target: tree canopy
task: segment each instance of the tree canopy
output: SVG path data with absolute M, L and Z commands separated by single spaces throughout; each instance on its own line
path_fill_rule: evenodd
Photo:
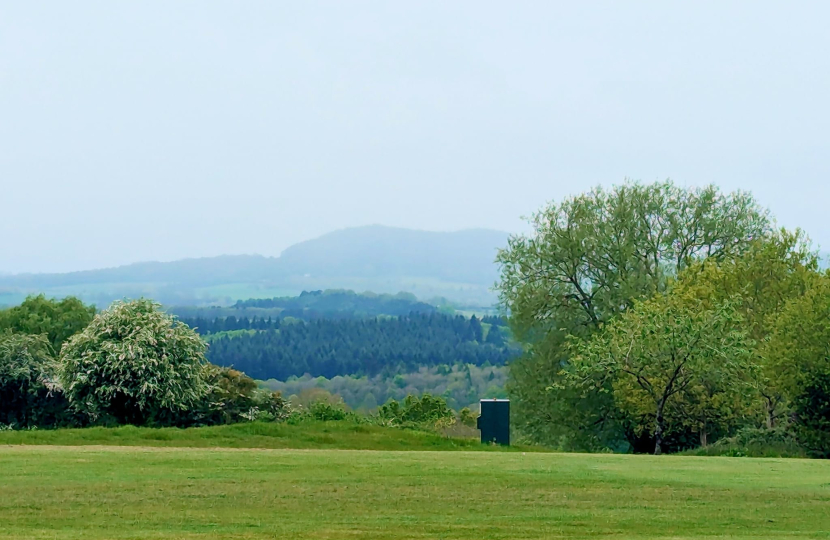
M 682 271 L 700 260 L 723 261 L 744 254 L 756 239 L 766 236 L 771 230 L 769 215 L 747 192 L 724 194 L 714 187 L 686 189 L 667 181 L 653 184 L 627 183 L 608 190 L 601 188 L 552 204 L 532 217 L 533 234 L 513 237 L 497 257 L 503 269 L 498 286 L 502 303 L 510 314 L 510 324 L 515 336 L 526 344 L 526 354 L 511 364 L 510 393 L 516 403 L 516 418 L 532 438 L 548 443 L 580 448 L 620 447 L 626 443 L 626 426 L 620 425 L 617 407 L 606 391 L 587 396 L 562 380 L 562 370 L 569 360 L 567 341 L 588 339 L 616 316 L 632 308 L 637 302 L 667 290 L 671 281 Z
M 750 386 L 752 368 L 750 347 L 740 316 L 729 302 L 708 308 L 689 296 L 659 294 L 652 298 L 638 303 L 633 308 L 609 323 L 589 340 L 576 340 L 567 371 L 569 378 L 583 387 L 611 392 L 615 404 L 639 434 L 646 431 L 653 434 L 656 454 L 662 453 L 665 434 L 673 422 L 693 420 L 705 429 L 709 411 L 740 398 Z M 705 407 L 699 407 L 702 396 L 706 400 Z M 734 399 L 721 399 L 728 395 L 735 395 Z
M 43 295 L 29 297 L 20 305 L 0 311 L 0 330 L 7 329 L 15 332 L 36 335 L 42 334 L 46 336 L 53 349 L 58 352 L 65 341 L 74 334 L 82 330 L 91 322 L 95 312 L 94 306 L 87 306 L 76 297 L 67 297 L 61 300 L 48 299 Z
M 783 401 L 789 406 L 802 437 L 814 452 L 825 457 L 830 455 L 830 277 L 824 275 L 805 294 L 792 298 L 772 324 L 769 337 L 761 351 L 768 364 L 768 376 L 774 386 L 781 394 Z

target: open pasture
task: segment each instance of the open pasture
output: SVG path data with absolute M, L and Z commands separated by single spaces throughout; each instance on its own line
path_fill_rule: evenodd
M 386 539 L 422 538 L 469 539 L 591 538 L 672 539 L 713 538 L 749 539 L 830 538 L 830 465 L 827 461 L 663 456 L 586 455 L 546 453 L 232 449 L 84 446 L 0 446 L 0 538 L 29 539 L 180 539 L 353 538 Z

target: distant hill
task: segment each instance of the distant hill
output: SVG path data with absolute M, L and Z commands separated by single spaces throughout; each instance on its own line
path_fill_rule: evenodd
M 307 290 L 344 289 L 382 293 L 409 292 L 422 299 L 440 297 L 465 305 L 489 306 L 496 300 L 491 288 L 497 278 L 496 251 L 507 244 L 508 233 L 489 230 L 469 230 L 454 232 L 429 232 L 379 226 L 368 226 L 337 231 L 290 247 L 279 257 L 252 255 L 224 256 L 167 262 L 145 262 L 114 268 L 57 274 L 0 275 L 0 305 L 17 303 L 29 294 L 45 293 L 50 296 L 77 295 L 89 302 L 105 305 L 115 299 L 147 296 L 169 305 L 230 305 L 241 299 L 295 296 Z

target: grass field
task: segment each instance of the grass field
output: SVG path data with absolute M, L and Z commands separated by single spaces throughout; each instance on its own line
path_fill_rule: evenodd
M 300 449 L 412 450 L 457 450 L 500 451 L 504 449 L 480 444 L 478 440 L 469 438 L 449 438 L 432 432 L 400 429 L 343 421 L 320 422 L 306 420 L 296 426 L 285 423 L 242 423 L 231 425 L 182 429 L 174 428 L 140 428 L 132 426 L 125 426 L 114 428 L 96 428 L 0 432 L 0 445 L 105 446 L 135 446 L 213 448 Z M 506 450 L 519 451 L 539 451 L 544 449 L 515 447 Z
M 422 538 L 466 539 L 585 538 L 719 538 L 745 539 L 830 538 L 830 463 L 825 461 L 501 452 L 463 452 L 223 449 L 123 447 L 0 446 L 0 538 L 31 539 L 183 539 L 350 538 L 389 539 Z

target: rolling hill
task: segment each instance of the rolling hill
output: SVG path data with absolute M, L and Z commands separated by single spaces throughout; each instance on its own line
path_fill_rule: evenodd
M 305 290 L 330 289 L 349 289 L 382 293 L 410 292 L 423 299 L 442 297 L 459 304 L 489 306 L 496 300 L 491 288 L 499 272 L 494 261 L 497 249 L 506 245 L 508 233 L 483 229 L 452 232 L 430 232 L 378 226 L 368 226 L 337 231 L 289 247 L 278 258 L 255 255 L 232 255 L 167 262 L 144 262 L 113 268 L 57 274 L 0 275 L 0 305 L 17 303 L 29 294 L 45 293 L 50 296 L 76 295 L 89 302 L 104 305 L 118 298 L 147 296 L 169 305 L 200 305 L 231 304 L 241 299 L 296 295 Z

